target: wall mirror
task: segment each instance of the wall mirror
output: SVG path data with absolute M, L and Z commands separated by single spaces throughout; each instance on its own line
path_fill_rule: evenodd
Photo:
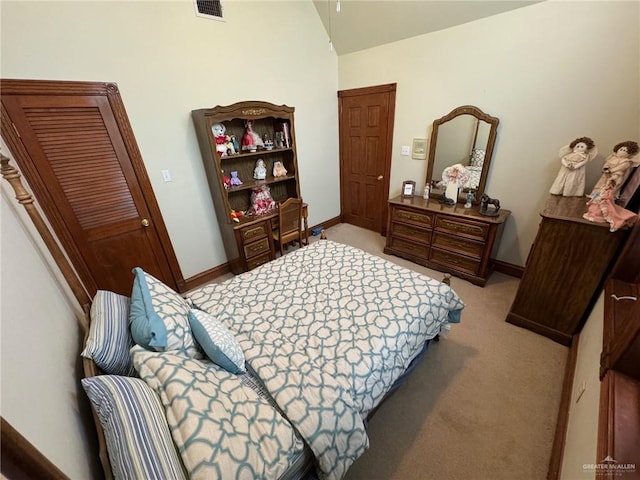
M 468 191 L 476 190 L 474 204 L 478 202 L 484 191 L 494 147 L 499 119 L 485 113 L 475 106 L 467 105 L 456 108 L 448 114 L 434 121 L 430 144 L 426 182 L 431 185 L 431 195 L 436 198 L 441 198 L 445 190 L 443 186 L 438 184 L 442 179 L 444 169 L 455 164 L 461 164 L 468 170 L 469 180 L 460 188 L 458 197 L 456 201 L 464 200 Z

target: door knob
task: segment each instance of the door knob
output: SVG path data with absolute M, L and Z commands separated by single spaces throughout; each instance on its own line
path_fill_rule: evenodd
M 377 178 L 378 181 L 382 180 L 384 178 L 383 175 L 379 175 Z
M 149 220 L 145 218 L 141 221 L 141 225 L 144 227 L 148 227 L 150 224 Z

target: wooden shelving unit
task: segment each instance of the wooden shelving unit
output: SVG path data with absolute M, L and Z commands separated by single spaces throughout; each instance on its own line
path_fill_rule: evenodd
M 291 198 L 301 198 L 300 193 L 293 107 L 257 101 L 248 101 L 226 106 L 219 106 L 192 111 L 192 116 L 222 237 L 225 250 L 232 272 L 241 273 L 273 259 L 275 254 L 271 232 L 275 225 L 275 212 L 263 215 L 254 215 L 243 217 L 237 222 L 232 220 L 231 211 L 250 211 L 252 190 L 265 185 L 269 187 L 271 195 L 276 203 Z M 233 135 L 240 145 L 245 131 L 245 120 L 253 120 L 253 131 L 261 137 L 265 136 L 276 142 L 276 132 L 286 124 L 288 144 L 276 145 L 271 149 L 261 148 L 254 152 L 244 151 L 234 154 L 220 155 L 216 150 L 216 143 L 212 128 L 217 123 L 225 125 L 227 135 Z M 264 180 L 253 179 L 256 162 L 260 159 L 264 161 L 268 173 Z M 226 186 L 224 176 L 229 176 L 235 171 L 243 184 L 236 186 Z M 287 175 L 274 177 L 272 173 L 275 162 L 281 162 L 287 171 Z

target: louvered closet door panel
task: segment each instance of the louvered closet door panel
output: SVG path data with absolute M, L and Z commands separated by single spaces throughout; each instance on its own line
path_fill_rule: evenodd
M 127 151 L 107 97 L 93 96 L 58 96 L 52 97 L 23 95 L 3 98 L 2 102 L 12 119 L 33 164 L 37 177 L 48 190 L 48 200 L 57 211 L 64 228 L 59 234 L 65 235 L 65 229 L 72 237 L 84 264 L 75 267 L 80 270 L 87 269 L 96 289 L 106 289 L 129 295 L 132 282 L 131 268 L 140 266 L 159 279 L 171 279 L 171 273 L 163 258 L 164 253 Z

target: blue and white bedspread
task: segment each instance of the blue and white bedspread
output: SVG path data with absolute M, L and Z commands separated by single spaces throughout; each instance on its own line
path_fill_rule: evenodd
M 131 350 L 134 365 L 143 380 L 158 393 L 165 408 L 166 417 L 173 438 L 191 480 L 209 480 L 213 479 L 236 480 L 277 479 L 289 468 L 291 459 L 303 449 L 304 445 L 291 426 L 266 399 L 261 396 L 238 375 L 230 373 L 207 360 L 192 359 L 182 355 L 168 352 L 152 352 L 135 345 Z
M 383 259 L 346 245 L 324 240 L 289 253 L 278 259 L 220 284 L 211 284 L 188 295 L 196 307 L 216 315 L 235 335 L 243 349 L 248 366 L 254 370 L 288 418 L 305 439 L 315 454 L 319 473 L 326 478 L 342 478 L 351 464 L 369 445 L 362 419 L 375 407 L 421 349 L 425 341 L 436 336 L 446 324 L 458 322 L 464 304 L 449 286 Z

